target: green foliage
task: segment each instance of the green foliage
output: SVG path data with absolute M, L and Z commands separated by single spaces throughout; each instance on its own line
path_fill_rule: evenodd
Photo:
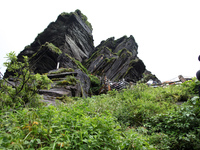
M 48 73 L 51 74 L 58 74 L 66 72 L 74 72 L 74 69 L 70 68 L 59 68 L 58 70 Z
M 199 82 L 197 78 L 193 78 L 192 80 L 187 81 L 182 84 L 182 86 L 183 86 L 188 89 L 188 93 L 189 92 L 192 94 L 199 94 L 199 89 L 198 91 L 200 84 L 200 80 Z
M 97 76 L 90 74 L 88 74 L 89 77 L 91 82 L 90 89 L 92 95 L 95 94 L 93 95 L 98 95 L 99 93 L 99 89 L 101 88 L 101 84 L 100 80 Z
M 178 98 L 173 96 L 172 92 L 176 91 L 175 89 L 173 90 L 166 88 L 164 89 L 160 88 L 156 89 L 146 86 L 148 85 L 143 84 L 139 84 L 134 87 L 134 89 L 130 89 L 126 90 L 120 93 L 116 91 L 112 91 L 108 92 L 108 95 L 101 95 L 96 97 L 92 97 L 92 98 L 88 100 L 88 107 L 95 110 L 100 110 L 97 112 L 102 113 L 107 110 L 111 110 L 110 111 L 117 119 L 121 124 L 122 125 L 140 126 L 144 122 L 146 118 L 148 118 L 153 115 L 165 112 L 171 109 L 175 109 L 177 107 L 175 104 Z M 163 90 L 164 96 L 160 92 L 161 89 Z
M 153 88 L 143 84 L 138 84 L 131 88 L 119 92 L 114 90 L 104 94 L 83 99 L 79 98 L 74 98 L 66 96 L 55 98 L 65 103 L 54 106 L 31 108 L 24 108 L 13 111 L 0 111 L 0 149 L 89 149 L 114 149 L 153 150 L 157 149 L 162 150 L 175 149 L 200 149 L 200 98 L 196 96 L 199 83 L 196 79 L 179 85 L 170 85 L 172 86 Z M 25 96 L 29 95 L 29 86 L 33 87 L 38 90 L 37 88 L 45 88 L 49 80 L 44 79 L 39 75 L 34 75 L 29 73 L 32 80 L 25 85 L 27 89 L 23 91 L 20 99 L 24 99 Z M 18 63 L 15 55 L 10 54 L 12 58 L 10 62 L 7 62 L 8 68 L 15 73 L 15 76 L 23 77 L 25 69 L 26 63 Z M 18 101 L 13 101 L 6 92 L 10 92 L 16 90 L 1 81 L 1 102 L 0 107 L 7 101 L 18 106 Z M 99 79 L 93 75 L 89 75 L 92 84 L 97 87 L 100 83 Z M 70 79 L 66 79 L 66 84 L 77 82 L 72 75 Z M 180 106 L 175 103 L 178 101 L 187 101 Z M 24 78 L 14 78 L 14 81 L 23 81 Z M 12 94 L 18 96 L 16 92 Z M 33 83 L 38 86 L 32 86 Z M 20 75 L 17 71 L 21 72 Z
M 56 99 L 57 99 L 63 102 L 64 103 L 68 103 L 66 104 L 73 103 L 74 103 L 74 99 L 73 98 L 66 95 L 64 95 L 60 97 L 56 97 Z
M 37 94 L 39 89 L 50 88 L 50 86 L 51 80 L 45 75 L 33 74 L 29 69 L 28 57 L 24 57 L 24 62 L 18 62 L 17 58 L 14 52 L 12 52 L 7 55 L 7 59 L 9 59 L 4 64 L 9 72 L 13 73 L 13 76 L 11 76 L 13 80 L 11 83 L 8 79 L 1 80 L 0 83 L 0 88 L 1 86 L 0 93 L 0 100 L 1 106 L 0 104 L 0 109 L 3 109 L 9 107 L 14 107 L 12 108 L 18 107 L 22 105 L 22 106 L 28 103 L 29 105 L 33 105 L 37 104 L 39 99 L 40 99 L 39 95 Z
M 173 143 L 170 144 L 171 148 L 174 149 L 191 149 L 189 148 L 199 149 L 200 147 L 200 118 L 200 102 L 199 97 L 194 97 L 186 103 L 180 106 L 180 108 L 164 113 L 158 114 L 149 118 L 148 122 L 145 126 L 149 128 L 151 132 L 149 133 L 159 132 L 163 133 L 174 139 Z
M 0 149 L 11 149 L 15 147 L 23 149 L 87 149 L 141 149 L 154 149 L 147 143 L 145 138 L 136 136 L 139 134 L 131 132 L 126 132 L 123 136 L 120 126 L 111 115 L 110 113 L 102 114 L 95 114 L 91 116 L 88 109 L 86 105 L 80 103 L 76 103 L 70 107 L 61 106 L 55 107 L 54 106 L 44 107 L 41 109 L 27 109 L 19 110 L 14 113 L 13 112 L 7 113 L 1 113 L 0 126 Z
M 77 83 L 77 79 L 73 76 L 66 76 L 66 78 L 64 80 L 60 81 L 57 82 L 56 85 L 63 85 L 61 86 L 66 85 L 76 85 Z

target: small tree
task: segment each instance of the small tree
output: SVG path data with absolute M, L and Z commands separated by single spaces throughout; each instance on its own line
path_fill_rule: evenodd
M 16 107 L 24 105 L 28 103 L 31 104 L 37 104 L 40 98 L 38 91 L 45 88 L 49 89 L 51 85 L 49 84 L 52 82 L 46 75 L 34 74 L 30 69 L 27 56 L 24 56 L 24 62 L 19 62 L 15 53 L 11 52 L 11 53 L 7 54 L 7 60 L 4 64 L 7 68 L 8 71 L 12 73 L 12 81 L 9 81 L 6 77 L 2 80 L 0 80 L 0 108 L 2 109 L 6 107 Z

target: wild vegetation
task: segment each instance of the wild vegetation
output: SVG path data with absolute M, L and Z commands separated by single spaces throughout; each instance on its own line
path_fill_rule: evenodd
M 65 96 L 61 98 L 63 103 L 56 106 L 47 106 L 40 102 L 37 93 L 31 94 L 38 88 L 47 88 L 51 81 L 44 75 L 34 75 L 25 71 L 24 67 L 28 65 L 25 56 L 25 63 L 18 64 L 15 56 L 10 54 L 9 59 L 10 61 L 6 63 L 7 67 L 12 71 L 21 69 L 21 74 L 15 74 L 22 83 L 29 83 L 22 86 L 20 85 L 12 88 L 1 79 L 0 100 L 1 100 L 0 115 L 0 149 L 41 149 L 39 150 L 50 149 L 110 149 L 115 150 L 119 149 L 152 150 L 166 150 L 170 149 L 175 150 L 180 149 L 185 150 L 200 149 L 200 100 L 198 96 L 198 91 L 199 81 L 195 78 L 180 85 L 172 85 L 165 87 L 154 88 L 141 83 L 134 86 L 128 89 L 120 91 L 110 91 L 106 94 L 99 95 L 86 98 L 70 97 Z M 99 85 L 99 82 L 95 83 L 95 76 L 91 75 L 93 84 Z M 35 100 L 39 100 L 33 105 L 25 105 Z M 185 102 L 181 105 L 175 104 L 180 101 Z M 8 97 L 6 92 L 10 93 Z M 19 89 L 22 89 L 18 94 Z

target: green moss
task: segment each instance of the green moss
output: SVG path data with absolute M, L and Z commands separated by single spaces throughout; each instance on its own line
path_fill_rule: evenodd
M 136 59 L 132 59 L 129 64 L 129 66 L 131 66 L 136 63 L 139 62 L 139 58 L 134 58 Z
M 50 80 L 54 81 L 58 81 L 62 79 L 58 78 L 53 78 Z
M 110 63 L 117 59 L 116 57 L 114 57 L 110 58 L 111 59 L 107 58 L 105 59 L 107 63 Z
M 64 80 L 60 81 L 57 82 L 56 85 L 62 85 L 60 86 L 69 85 L 76 85 L 77 83 L 77 79 L 73 76 L 67 76 Z
M 82 65 L 82 63 L 68 55 L 69 54 L 64 54 L 71 59 L 78 67 L 80 69 L 85 73 L 88 74 L 88 72 L 86 68 Z
M 92 54 L 92 55 L 87 61 L 85 65 L 86 65 L 86 68 L 89 64 L 90 66 L 90 64 L 94 59 L 100 55 L 102 54 L 98 53 L 102 50 L 100 49 L 97 50 L 97 51 Z
M 70 16 L 72 13 L 63 12 L 59 15 L 64 16 Z
M 64 103 L 71 103 L 75 102 L 73 98 L 66 95 L 61 96 L 63 97 L 56 97 L 56 99 L 62 101 Z
M 133 67 L 132 66 L 128 68 L 126 72 L 123 76 L 122 78 L 124 78 Z
M 59 69 L 53 72 L 48 73 L 51 74 L 57 74 L 67 72 L 74 72 L 74 69 L 70 68 L 59 68 Z
M 75 10 L 74 14 L 77 15 L 79 15 L 81 18 L 90 29 L 93 30 L 91 23 L 88 22 L 88 20 L 87 16 L 86 16 L 83 14 L 81 12 L 78 8 L 77 10 Z
M 44 45 L 45 46 L 46 46 L 54 52 L 55 52 L 60 55 L 61 53 L 62 55 L 62 51 L 57 47 L 53 44 L 51 43 L 46 42 Z
M 60 55 L 61 53 L 62 55 L 62 51 L 57 47 L 53 44 L 48 42 L 47 42 L 41 46 L 40 47 L 37 52 L 33 54 L 30 58 L 31 59 L 35 57 L 38 53 L 39 52 L 44 48 L 42 47 L 47 47 L 54 52 Z
M 120 50 L 116 53 L 116 55 L 121 56 L 126 55 L 123 53 L 126 53 L 130 55 L 131 57 L 132 55 L 132 53 L 126 49 L 124 48 Z

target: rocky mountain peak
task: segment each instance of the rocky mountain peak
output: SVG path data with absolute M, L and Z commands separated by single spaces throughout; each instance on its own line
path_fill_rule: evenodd
M 64 54 L 68 54 L 70 57 L 74 58 L 80 62 L 83 62 L 84 59 L 88 59 L 91 52 L 94 51 L 92 31 L 92 26 L 88 21 L 86 15 L 82 14 L 80 10 L 76 10 L 75 12 L 67 13 L 61 13 L 58 17 L 55 22 L 51 22 L 44 31 L 39 34 L 35 39 L 34 42 L 24 48 L 25 49 L 18 54 L 19 61 L 22 61 L 24 55 L 30 57 L 30 63 L 32 70 L 36 73 L 44 73 L 57 68 L 56 67 L 58 62 L 60 63 L 60 67 L 64 67 L 68 66 L 66 59 L 69 58 Z M 59 53 L 56 52 L 55 49 L 59 49 Z M 7 76 L 7 73 L 4 75 Z M 74 67 L 76 66 L 71 66 Z
M 23 56 L 28 56 L 31 69 L 34 73 L 48 73 L 49 71 L 61 68 L 70 68 L 76 70 L 78 69 L 77 76 L 82 76 L 80 85 L 85 84 L 86 79 L 84 76 L 88 76 L 89 73 L 94 75 L 101 76 L 106 76 L 108 80 L 115 82 L 123 79 L 129 82 L 133 82 L 135 83 L 142 78 L 146 68 L 142 60 L 138 58 L 138 45 L 132 35 L 128 37 L 124 36 L 118 39 L 116 39 L 113 37 L 107 39 L 103 41 L 96 47 L 94 47 L 93 40 L 92 29 L 92 25 L 88 22 L 87 18 L 79 9 L 74 12 L 68 13 L 62 13 L 57 17 L 56 21 L 50 23 L 44 31 L 39 34 L 31 44 L 25 47 L 23 51 L 22 50 L 18 56 L 18 60 L 23 62 Z M 3 77 L 8 77 L 12 73 L 7 72 Z M 87 84 L 85 92 L 87 96 L 88 89 L 89 89 Z

